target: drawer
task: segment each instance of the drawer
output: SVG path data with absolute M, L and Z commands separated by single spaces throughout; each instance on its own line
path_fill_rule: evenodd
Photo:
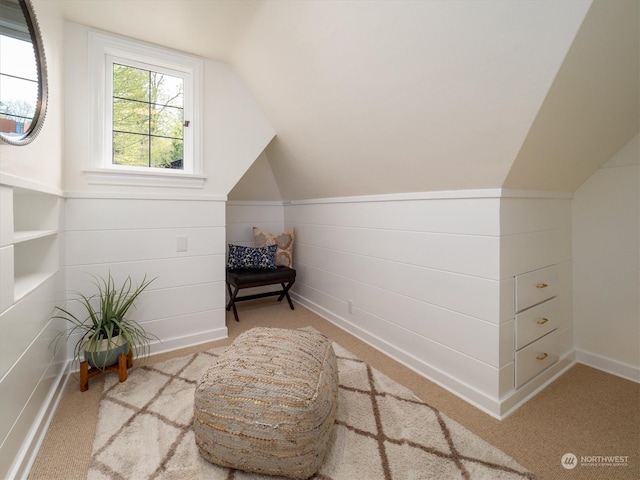
M 519 388 L 538 374 L 558 361 L 559 357 L 559 347 L 557 337 L 557 329 L 520 350 L 515 353 L 515 388 Z
M 558 302 L 557 298 L 553 298 L 536 306 L 516 314 L 515 321 L 515 345 L 516 351 L 557 328 L 559 323 Z
M 552 265 L 544 268 L 523 274 L 515 276 L 515 311 L 519 312 L 523 310 L 555 296 L 558 289 L 558 273 L 556 265 Z

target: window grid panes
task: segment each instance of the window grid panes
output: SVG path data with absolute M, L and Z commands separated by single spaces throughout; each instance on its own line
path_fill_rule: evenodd
M 164 73 L 121 64 L 113 63 L 112 132 L 113 164 L 125 166 L 163 168 L 183 170 L 184 146 L 184 79 Z

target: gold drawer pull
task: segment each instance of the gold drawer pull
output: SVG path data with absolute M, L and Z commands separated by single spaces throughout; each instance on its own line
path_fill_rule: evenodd
M 544 283 L 538 283 L 536 286 L 536 288 L 541 289 L 548 287 L 548 284 Z
M 546 359 L 547 357 L 548 359 L 548 354 L 546 353 L 542 353 L 536 357 L 536 359 L 541 361 Z
M 536 323 L 539 325 L 543 325 L 547 323 L 550 320 L 547 318 L 543 318 L 545 317 L 537 319 Z

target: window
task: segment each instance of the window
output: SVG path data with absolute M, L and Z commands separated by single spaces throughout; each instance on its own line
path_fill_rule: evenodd
M 184 78 L 177 73 L 173 75 L 151 70 L 151 66 L 143 66 L 139 68 L 121 63 L 115 63 L 115 58 L 110 66 L 112 71 L 112 142 L 112 161 L 114 165 L 121 165 L 162 168 L 184 169 L 183 161 L 184 153 Z
M 87 172 L 89 183 L 174 186 L 200 188 L 204 183 L 200 143 L 201 117 L 200 113 L 201 87 L 201 59 L 156 47 L 95 32 L 89 32 L 89 57 L 91 98 L 91 155 L 90 168 Z

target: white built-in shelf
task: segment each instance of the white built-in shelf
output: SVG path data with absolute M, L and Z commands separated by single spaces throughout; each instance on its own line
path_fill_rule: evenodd
M 16 244 L 28 241 L 51 236 L 58 234 L 57 230 L 29 230 L 27 231 L 15 231 L 13 234 L 13 243 Z
M 0 309 L 3 311 L 46 283 L 59 269 L 60 256 L 59 229 L 63 199 L 60 191 L 0 173 L 0 211 L 2 215 L 2 227 L 0 231 L 0 242 L 2 265 L 0 300 Z
M 23 298 L 27 294 L 36 288 L 53 275 L 53 272 L 37 272 L 30 274 L 14 278 L 14 301 L 16 302 Z

